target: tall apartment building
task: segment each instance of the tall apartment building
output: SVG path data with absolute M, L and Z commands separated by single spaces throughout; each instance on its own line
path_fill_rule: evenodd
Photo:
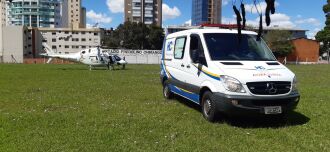
M 59 0 L 13 0 L 12 3 L 7 3 L 7 23 L 10 25 L 14 25 L 19 26 L 24 25 L 30 27 L 54 27 L 59 24 L 59 20 L 55 19 L 58 18 L 59 4 Z
M 86 8 L 82 7 L 81 2 L 81 0 L 62 0 L 61 5 L 61 13 L 60 11 L 61 17 L 61 25 L 59 25 L 59 27 L 68 28 L 72 28 L 76 29 L 81 28 L 86 28 Z
M 125 0 L 125 21 L 137 22 L 147 24 L 155 24 L 159 26 L 163 25 L 162 24 L 162 0 Z
M 201 24 L 207 23 L 212 24 L 221 24 L 222 10 L 222 0 L 193 0 L 192 5 L 192 24 L 193 26 L 197 26 Z

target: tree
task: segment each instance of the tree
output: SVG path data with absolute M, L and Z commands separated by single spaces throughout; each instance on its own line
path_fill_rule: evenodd
M 294 47 L 290 40 L 291 39 L 291 35 L 290 32 L 281 30 L 274 30 L 268 32 L 265 38 L 266 42 L 273 52 L 276 57 L 285 57 L 291 53 L 294 48 Z
M 105 46 L 109 47 L 111 46 L 112 48 L 116 48 L 120 47 L 120 40 L 118 39 L 119 35 L 119 32 L 116 30 L 110 29 L 112 30 L 108 31 L 104 37 L 104 39 L 102 40 Z
M 291 53 L 294 48 L 294 47 L 290 40 L 291 39 L 291 35 L 289 31 L 277 30 L 273 30 L 275 31 L 269 31 L 265 37 L 266 42 L 267 44 L 273 52 L 276 57 L 285 57 Z
M 319 31 L 316 35 L 315 37 L 317 41 L 321 42 L 322 46 L 321 44 L 320 51 L 320 55 L 321 55 L 326 52 L 330 47 L 330 0 L 327 0 L 327 4 L 323 6 L 323 10 L 326 15 L 326 21 L 325 23 L 326 25 L 323 30 Z
M 150 28 L 150 32 L 148 38 L 149 46 L 150 44 L 150 49 L 155 50 L 160 50 L 162 49 L 163 41 L 165 36 L 164 35 L 163 29 L 160 27 L 156 25 L 151 25 Z
M 115 48 L 138 49 L 161 49 L 162 47 L 163 39 L 164 37 L 163 30 L 160 26 L 152 25 L 148 26 L 142 23 L 128 22 L 123 23 L 125 24 L 120 24 L 111 34 L 104 39 L 105 43 L 108 47 Z

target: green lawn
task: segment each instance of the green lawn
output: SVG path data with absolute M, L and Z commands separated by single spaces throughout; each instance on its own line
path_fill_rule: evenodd
M 84 65 L 0 65 L 0 152 L 15 151 L 148 151 L 256 151 L 330 151 L 330 65 L 289 66 L 297 75 L 300 83 L 301 101 L 296 111 L 290 114 L 287 122 L 275 122 L 267 119 L 253 118 L 239 120 L 227 118 L 224 122 L 212 123 L 207 122 L 194 104 L 185 104 L 186 100 L 180 99 L 169 101 L 164 100 L 162 96 L 162 87 L 159 81 L 159 65 L 129 65 L 127 70 L 108 71 L 100 69 L 91 71 Z

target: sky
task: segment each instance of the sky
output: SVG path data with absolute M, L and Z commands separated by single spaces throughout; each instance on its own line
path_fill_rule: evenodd
M 310 38 L 314 38 L 315 34 L 325 26 L 325 16 L 322 10 L 322 6 L 326 4 L 326 0 L 275 0 L 276 4 L 276 13 L 271 16 L 272 22 L 270 26 L 277 26 L 285 28 L 294 28 L 308 30 L 307 35 Z M 98 23 L 100 27 L 107 28 L 115 28 L 124 21 L 124 0 L 82 0 L 84 6 L 87 10 L 87 25 L 92 26 Z M 191 14 L 192 0 L 163 0 L 163 26 L 174 25 L 181 25 L 191 22 Z M 236 1 L 236 6 L 240 6 L 240 0 L 223 0 L 222 13 L 222 22 L 225 24 L 236 24 L 234 13 L 232 7 L 234 2 Z M 247 16 L 247 24 L 257 26 L 259 18 L 256 8 L 252 5 L 254 0 L 243 0 L 246 6 Z M 264 0 L 259 0 L 258 10 L 262 10 L 264 11 L 266 6 Z

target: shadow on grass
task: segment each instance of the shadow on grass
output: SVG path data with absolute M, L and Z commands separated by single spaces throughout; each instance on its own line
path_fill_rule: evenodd
M 300 113 L 293 111 L 288 114 L 288 115 L 284 116 L 280 115 L 281 116 L 255 116 L 251 117 L 247 116 L 233 117 L 222 115 L 220 119 L 219 117 L 216 123 L 225 123 L 229 125 L 241 128 L 251 129 L 252 128 L 272 128 L 274 129 L 288 127 L 293 126 L 297 126 L 306 124 L 311 120 L 308 117 Z M 200 106 L 184 98 L 179 96 L 175 96 L 175 100 L 184 105 L 197 111 L 201 113 L 201 117 L 202 117 L 201 108 Z
M 184 105 L 195 110 L 199 112 L 201 112 L 201 108 L 198 104 L 194 103 L 191 101 L 187 99 L 177 95 L 175 95 L 174 98 L 175 101 L 179 102 L 179 103 Z
M 245 128 L 249 129 L 254 128 L 272 128 L 274 129 L 287 127 L 294 126 L 298 126 L 306 124 L 310 121 L 310 118 L 300 113 L 293 111 L 284 116 L 268 116 L 260 117 L 262 116 L 256 117 L 225 117 L 224 120 L 229 125 L 241 128 Z

